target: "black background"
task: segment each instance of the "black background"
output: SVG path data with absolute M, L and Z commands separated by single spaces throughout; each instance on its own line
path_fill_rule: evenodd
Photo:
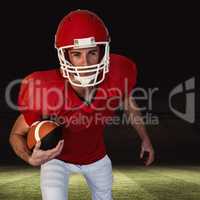
M 197 5 L 186 3 L 149 2 L 137 4 L 129 1 L 117 2 L 110 2 L 108 7 L 108 1 L 51 1 L 47 2 L 37 1 L 19 1 L 17 2 L 9 2 L 1 6 L 2 11 L 1 14 L 1 90 L 0 132 L 1 136 L 0 144 L 2 164 L 23 163 L 14 154 L 8 142 L 9 132 L 18 113 L 9 108 L 5 101 L 5 90 L 10 81 L 21 78 L 34 71 L 59 67 L 56 51 L 54 48 L 54 37 L 59 21 L 70 11 L 76 9 L 87 9 L 95 12 L 102 18 L 109 30 L 111 37 L 111 52 L 118 53 L 127 56 L 136 62 L 138 69 L 138 77 L 137 86 L 145 88 L 160 88 L 155 94 L 153 101 L 153 110 L 150 112 L 158 116 L 161 123 L 157 126 L 148 125 L 147 129 L 155 147 L 157 163 L 196 163 L 200 160 L 198 155 L 200 142 L 199 123 L 199 107 L 198 102 L 199 92 L 199 32 L 198 28 L 199 24 Z M 113 126 L 106 129 L 105 139 L 109 155 L 114 163 L 137 163 L 140 144 L 140 140 L 133 129 L 121 125 L 117 127 Z M 169 110 L 168 103 L 168 94 L 175 86 L 195 76 L 196 112 L 196 116 L 195 123 L 191 124 L 177 117 Z M 183 95 L 177 98 L 177 106 L 184 110 L 185 100 L 185 96 Z M 12 92 L 13 101 L 17 101 L 18 85 Z M 143 105 L 148 102 L 143 101 Z

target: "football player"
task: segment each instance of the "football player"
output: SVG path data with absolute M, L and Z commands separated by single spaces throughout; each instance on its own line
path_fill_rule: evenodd
M 112 171 L 112 163 L 106 152 L 103 135 L 104 129 L 109 119 L 113 117 L 116 113 L 115 111 L 123 105 L 128 116 L 131 116 L 131 123 L 137 131 L 141 139 L 141 152 L 140 157 L 144 157 L 144 152 L 148 152 L 148 157 L 146 161 L 146 165 L 150 165 L 154 159 L 154 151 L 149 137 L 143 123 L 139 109 L 132 96 L 131 92 L 136 85 L 137 70 L 134 62 L 124 56 L 110 53 L 109 48 L 110 38 L 109 33 L 104 23 L 95 13 L 85 10 L 75 10 L 66 15 L 61 21 L 58 27 L 55 37 L 55 46 L 57 50 L 60 63 L 60 68 L 44 71 L 38 71 L 31 74 L 22 81 L 19 97 L 19 109 L 22 113 L 17 119 L 12 129 L 10 136 L 10 142 L 16 154 L 25 161 L 33 166 L 41 166 L 41 188 L 43 200 L 66 200 L 67 198 L 69 176 L 71 172 L 79 172 L 83 174 L 91 191 L 93 200 L 112 200 L 112 184 L 113 180 Z M 27 148 L 26 137 L 27 132 L 32 123 L 39 120 L 45 119 L 46 117 L 55 120 L 63 126 L 63 140 L 60 141 L 55 148 L 44 151 L 40 149 L 40 142 L 38 142 L 32 152 Z M 134 118 L 140 119 L 140 123 L 135 123 Z

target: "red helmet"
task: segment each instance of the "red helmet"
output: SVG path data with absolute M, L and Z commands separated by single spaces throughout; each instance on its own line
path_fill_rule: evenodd
M 71 12 L 62 19 L 58 27 L 55 37 L 55 46 L 58 51 L 58 55 L 60 62 L 62 72 L 63 76 L 68 78 L 71 84 L 84 87 L 97 85 L 105 79 L 105 75 L 108 71 L 109 61 L 109 43 L 110 39 L 108 31 L 102 20 L 98 16 L 92 12 L 85 10 L 77 10 Z M 65 50 L 71 48 L 87 48 L 96 46 L 97 45 L 101 45 L 105 47 L 104 54 L 101 60 L 98 64 L 94 65 L 86 66 L 73 66 L 67 59 L 64 54 Z M 85 72 L 93 72 L 93 76 L 83 76 L 80 74 Z M 76 77 L 79 82 L 78 84 L 71 79 L 69 75 Z M 99 79 L 100 72 L 103 72 L 101 78 Z
M 55 40 L 55 44 L 57 48 L 74 44 L 74 39 L 87 38 L 94 37 L 96 42 L 109 42 L 109 34 L 107 29 L 102 20 L 95 14 L 89 11 L 85 10 L 77 10 L 71 12 L 62 19 L 58 27 L 56 34 Z

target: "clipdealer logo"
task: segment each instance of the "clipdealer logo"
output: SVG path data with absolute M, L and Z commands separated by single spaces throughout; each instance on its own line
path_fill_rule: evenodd
M 193 77 L 181 83 L 180 83 L 172 89 L 168 95 L 168 103 L 167 105 L 172 113 L 173 113 L 178 117 L 190 123 L 195 123 L 195 77 Z M 34 95 L 28 95 L 28 101 L 28 105 L 22 105 L 19 109 L 27 109 L 27 107 L 33 109 L 41 109 L 41 106 L 44 105 L 42 108 L 47 108 L 52 110 L 57 109 L 64 104 L 63 97 L 63 93 L 57 87 L 48 89 L 49 88 L 42 88 L 40 80 L 34 80 L 30 82 L 27 81 L 26 83 L 29 87 L 28 94 L 34 93 Z M 135 101 L 147 101 L 145 106 L 139 106 L 139 111 L 148 111 L 146 116 L 144 118 L 145 124 L 155 124 L 153 125 L 159 124 L 159 117 L 151 114 L 152 109 L 153 111 L 153 102 L 155 94 L 160 91 L 158 87 L 145 89 L 140 87 L 136 87 L 131 91 L 130 96 L 132 96 Z M 5 99 L 9 107 L 14 110 L 18 110 L 19 106 L 12 100 L 12 91 L 16 85 L 20 84 L 22 80 L 18 79 L 10 82 L 6 88 Z M 106 109 L 115 110 L 116 106 L 113 104 L 112 106 L 112 100 L 116 100 L 114 95 L 113 98 L 109 99 L 106 105 L 104 105 L 100 108 L 92 107 L 99 112 L 102 109 Z M 184 112 L 179 110 L 173 103 L 176 102 L 176 97 L 180 95 L 184 97 L 180 101 L 181 105 L 185 97 Z M 108 92 L 112 93 L 116 93 L 120 96 L 118 100 L 122 100 L 123 96 L 119 88 L 111 88 Z M 51 95 L 57 96 L 58 102 L 54 105 L 48 104 L 48 100 Z M 105 91 L 101 91 L 103 95 L 102 98 L 107 99 L 107 94 Z M 127 87 L 128 83 L 125 78 L 125 88 L 126 92 L 128 91 Z M 64 96 L 68 95 L 68 91 L 66 87 Z M 75 110 L 79 109 L 79 107 L 70 108 L 70 109 Z M 37 99 L 36 104 L 32 104 L 36 98 Z M 35 89 L 33 92 L 33 88 Z
M 169 100 L 168 98 L 170 110 L 177 116 L 182 119 L 188 122 L 193 123 L 195 122 L 195 85 L 195 77 L 192 77 L 184 82 L 179 84 L 174 88 L 171 91 L 169 95 Z M 181 112 L 172 106 L 172 102 L 174 97 L 180 94 L 184 94 L 186 99 L 185 108 L 185 112 Z

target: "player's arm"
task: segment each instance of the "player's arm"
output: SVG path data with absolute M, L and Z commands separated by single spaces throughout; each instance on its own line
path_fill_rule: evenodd
M 31 154 L 31 153 L 28 148 L 26 144 L 26 140 L 25 136 L 27 133 L 29 129 L 29 127 L 27 123 L 25 121 L 23 115 L 20 115 L 15 122 L 13 126 L 10 134 L 9 141 L 15 153 L 22 159 L 27 162 L 28 162 L 29 158 Z
M 124 109 L 129 118 L 131 122 L 131 124 L 136 130 L 138 134 L 142 141 L 141 151 L 140 156 L 140 158 L 143 158 L 145 152 L 149 153 L 148 154 L 148 157 L 145 164 L 148 165 L 150 165 L 154 160 L 154 150 L 153 148 L 149 137 L 144 124 L 140 110 L 132 96 L 126 96 L 124 100 Z
M 63 141 L 60 141 L 55 148 L 46 151 L 40 150 L 40 142 L 37 143 L 32 154 L 29 150 L 26 143 L 26 137 L 25 137 L 29 129 L 29 125 L 26 122 L 23 115 L 21 114 L 17 119 L 13 126 L 12 130 L 11 131 L 9 141 L 15 153 L 22 159 L 28 163 L 33 166 L 38 166 L 42 164 L 47 161 L 52 159 L 58 155 L 59 155 L 63 147 Z

